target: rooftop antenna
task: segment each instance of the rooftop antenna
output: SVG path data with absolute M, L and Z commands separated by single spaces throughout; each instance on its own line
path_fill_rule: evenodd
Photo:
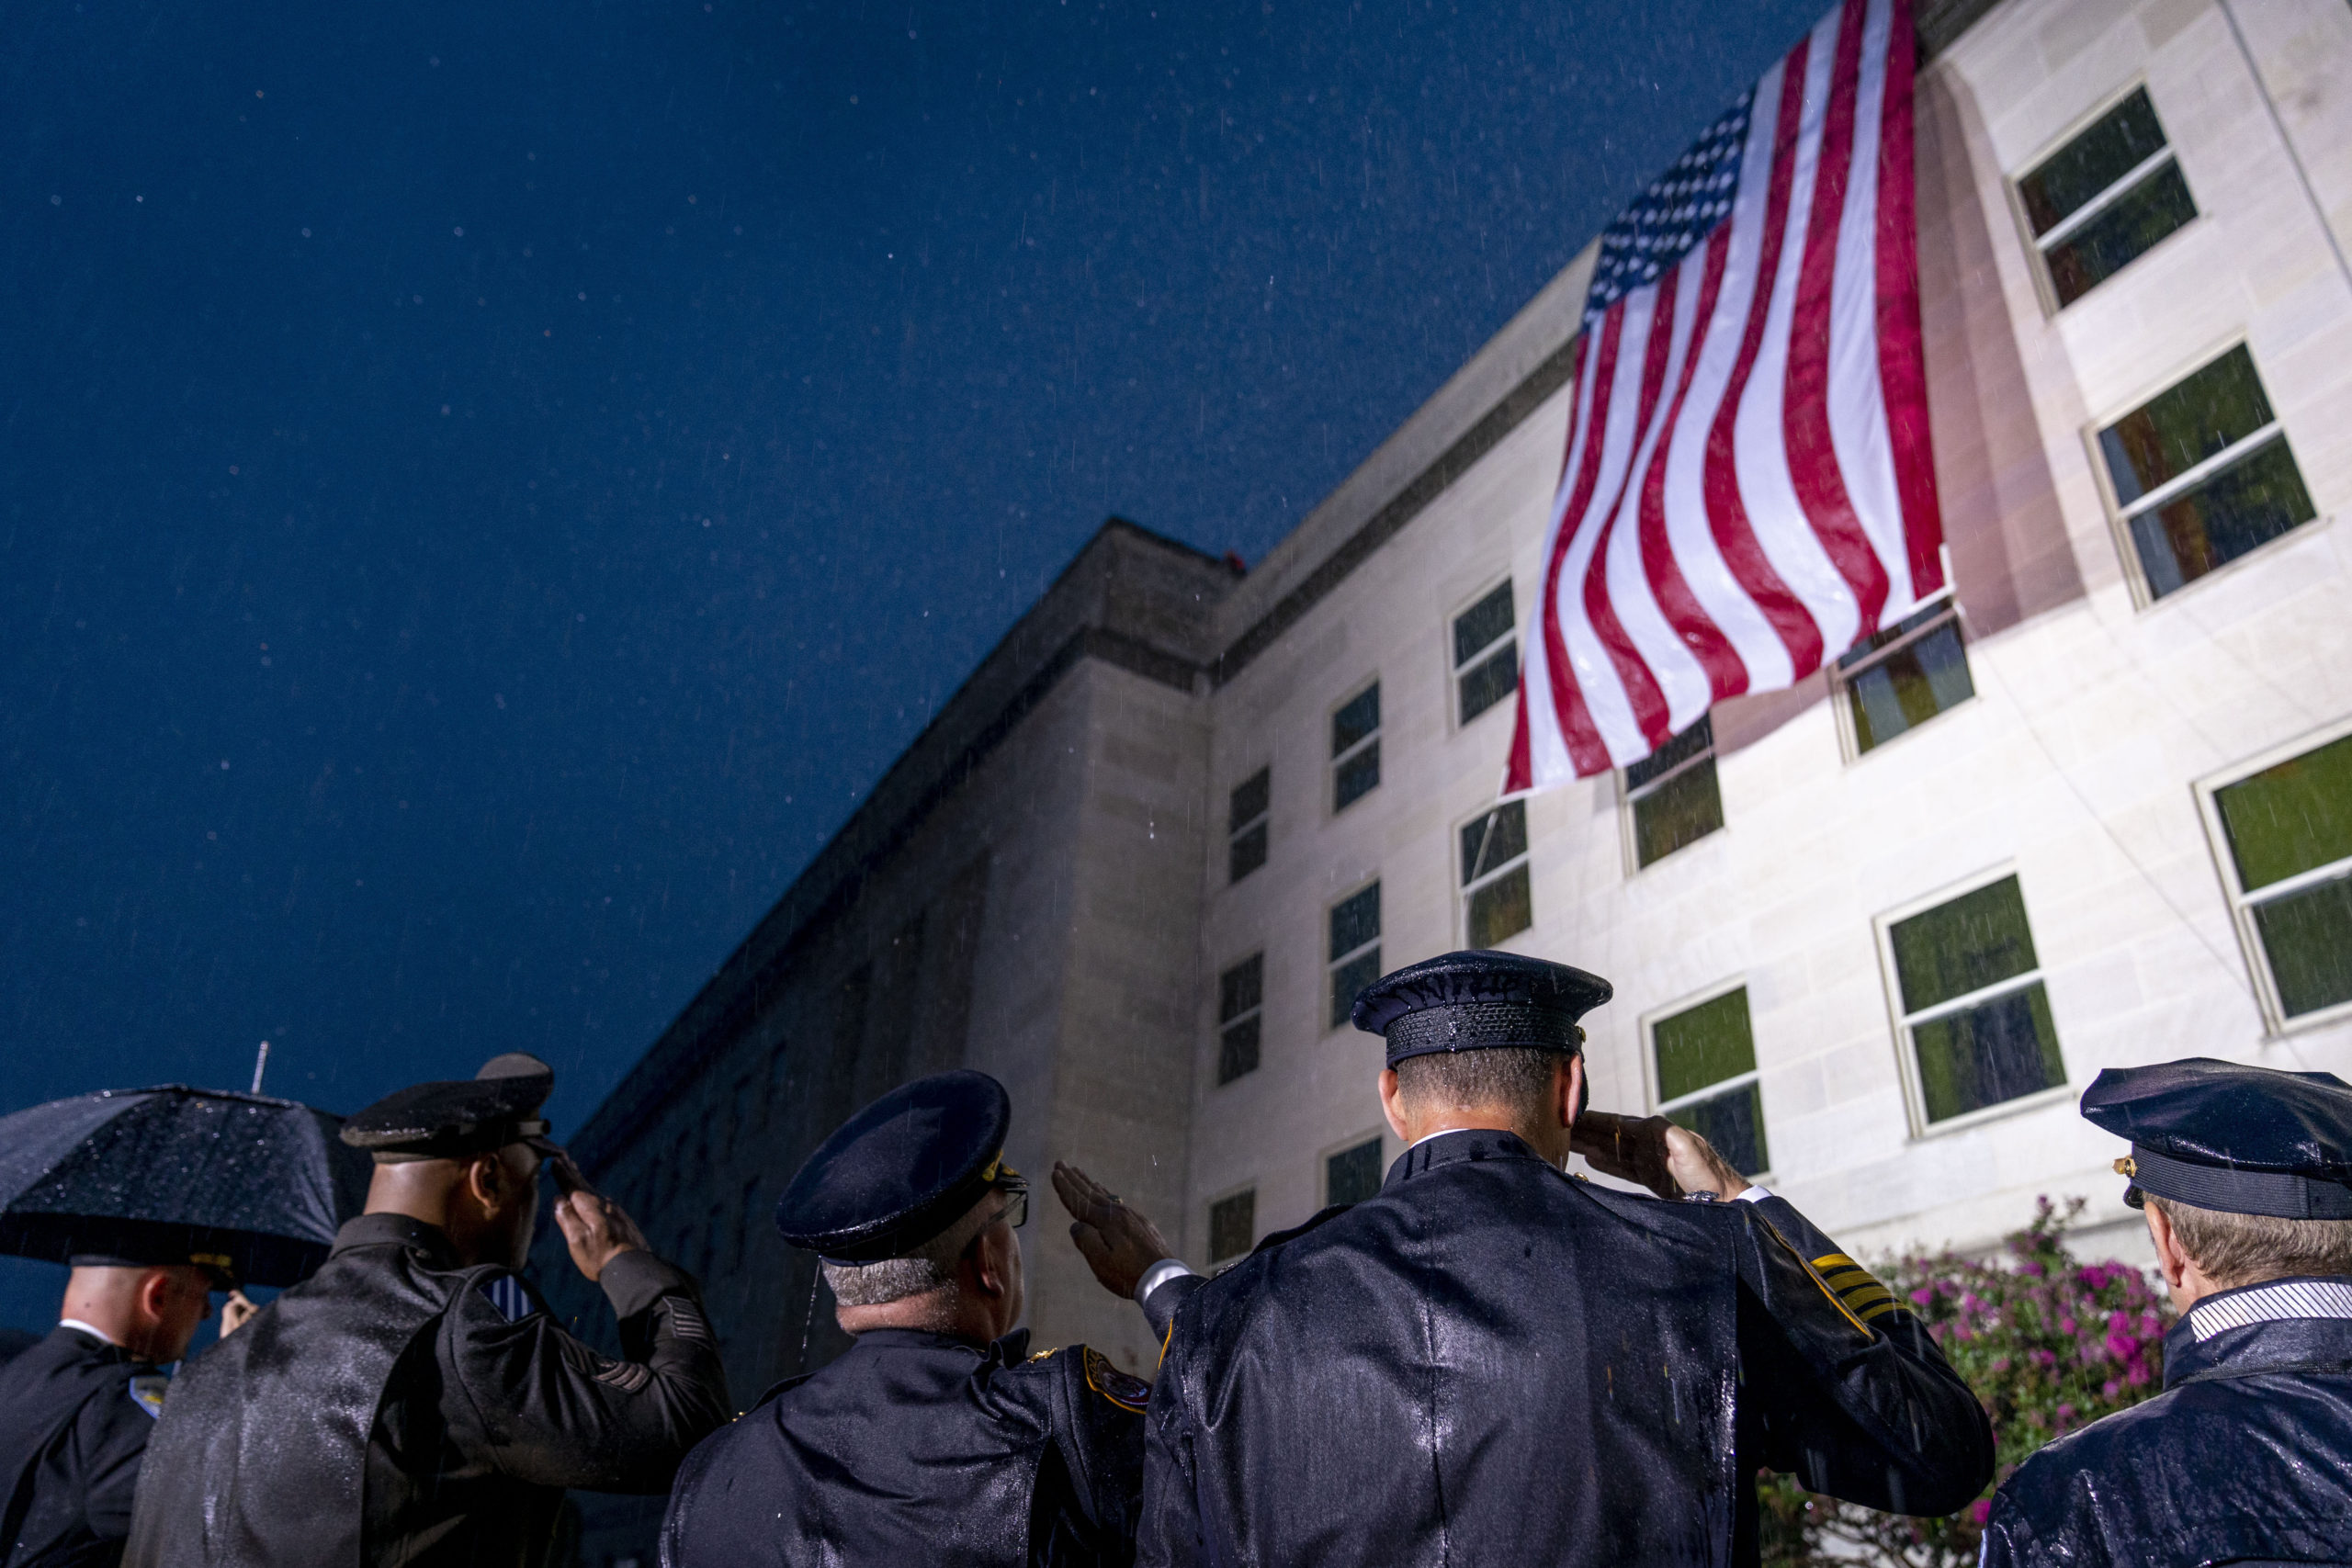
M 262 1093 L 265 1076 L 270 1050 L 270 1043 L 266 1039 L 259 1042 L 250 1092 L 256 1097 Z

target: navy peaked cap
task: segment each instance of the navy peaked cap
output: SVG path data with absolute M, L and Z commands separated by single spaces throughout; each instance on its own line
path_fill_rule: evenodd
M 545 1140 L 548 1123 L 536 1116 L 553 1089 L 554 1073 L 546 1062 L 526 1053 L 506 1053 L 486 1062 L 474 1079 L 425 1082 L 396 1091 L 347 1118 L 339 1135 L 345 1144 L 390 1158 L 449 1158 L 485 1153 L 516 1142 L 528 1142 L 547 1152 L 555 1147 Z
M 1585 1032 L 1577 1024 L 1583 1013 L 1610 1000 L 1613 989 L 1606 979 L 1564 964 L 1499 951 L 1467 951 L 1446 954 L 1385 975 L 1358 994 L 1351 1016 L 1357 1029 L 1386 1036 L 1388 1066 L 1416 1055 L 1504 1047 L 1573 1053 L 1581 1049 Z
M 809 1156 L 788 1184 L 775 1212 L 777 1229 L 786 1242 L 836 1263 L 865 1263 L 908 1255 L 944 1232 L 966 1214 L 988 1190 L 1015 1177 L 1001 1157 L 1011 1122 L 1011 1100 L 1001 1084 L 985 1073 L 960 1068 L 925 1077 L 891 1090 L 851 1117 Z
M 2133 1184 L 2126 1199 L 2137 1207 L 2144 1192 L 2210 1210 L 2290 1218 L 2352 1218 L 2352 1086 L 2329 1072 L 2294 1073 L 2199 1057 L 2142 1067 L 2103 1070 L 2082 1096 L 2081 1112 L 2091 1122 L 2132 1143 L 2132 1155 L 2116 1166 Z

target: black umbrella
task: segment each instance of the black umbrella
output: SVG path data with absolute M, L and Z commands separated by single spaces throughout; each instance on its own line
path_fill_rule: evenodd
M 0 1252 L 61 1262 L 77 1255 L 149 1256 L 159 1253 L 220 1256 L 242 1283 L 281 1287 L 298 1282 L 323 1262 L 341 1220 L 361 1213 L 372 1167 L 368 1156 L 339 1142 L 340 1119 L 295 1101 L 174 1085 L 141 1090 L 105 1091 L 42 1104 L 0 1119 Z

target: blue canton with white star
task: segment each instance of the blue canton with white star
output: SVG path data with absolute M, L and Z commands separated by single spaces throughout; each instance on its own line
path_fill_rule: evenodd
M 1744 96 L 1603 231 L 1599 257 L 1585 305 L 1584 321 L 1589 327 L 1624 294 L 1654 282 L 1694 248 L 1730 213 L 1737 188 L 1752 107 L 1753 91 Z
M 500 1274 L 484 1280 L 478 1289 L 509 1323 L 519 1322 L 537 1310 L 519 1280 L 510 1274 Z

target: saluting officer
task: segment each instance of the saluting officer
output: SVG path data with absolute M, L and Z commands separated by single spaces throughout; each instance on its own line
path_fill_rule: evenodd
M 165 1367 L 180 1359 L 198 1325 L 211 1314 L 209 1292 L 232 1289 L 227 1258 L 126 1241 L 110 1253 L 73 1256 L 59 1325 L 48 1337 L 0 1367 L 0 1564 L 7 1568 L 107 1568 L 119 1561 L 128 1533 L 138 1472 L 169 1381 Z
M 2160 1270 L 2181 1316 L 2165 1339 L 2164 1393 L 2052 1442 L 2029 1458 L 1995 1495 L 1982 1560 L 1991 1565 L 2352 1563 L 2352 1088 L 2330 1073 L 2292 1073 L 2195 1058 L 2146 1067 L 2102 1071 L 2080 1101 L 2084 1117 L 2132 1144 L 2116 1168 L 2132 1180 L 2125 1201 L 2143 1209 Z
M 726 1389 L 716 1347 L 689 1277 L 652 1255 L 625 1213 L 582 1187 L 537 1113 L 553 1087 L 552 1070 L 533 1056 L 494 1057 L 473 1081 L 424 1083 L 398 1092 L 350 1118 L 341 1135 L 377 1161 L 365 1214 L 343 1225 L 327 1262 L 181 1375 L 155 1430 L 141 1480 L 126 1562 L 139 1568 L 279 1568 L 290 1564 L 530 1566 L 546 1559 L 564 1487 L 659 1494 L 691 1445 L 727 1418 Z M 537 1208 L 539 1166 L 550 1159 L 565 1192 L 554 1208 L 576 1266 L 611 1299 L 629 1359 L 608 1361 L 560 1329 L 521 1274 Z
M 852 1117 L 803 1164 L 778 1203 L 777 1224 L 787 1243 L 817 1253 L 852 1347 L 820 1371 L 779 1383 L 753 1410 L 698 1447 L 681 1469 L 662 1533 L 663 1568 L 749 1568 L 757 1564 L 976 1568 L 1131 1562 L 1142 1459 L 1142 1412 L 1151 1390 L 1083 1345 L 1032 1356 L 1026 1330 L 1013 1330 L 1024 1305 L 1019 1228 L 1026 1218 L 1029 1185 L 1001 1160 L 1012 1110 L 1004 1089 L 987 1074 L 957 1069 L 895 1089 Z
M 1696 1135 L 1664 1122 L 1584 1115 L 1580 1015 L 1611 996 L 1606 981 L 1556 964 L 1483 951 L 1452 954 L 1390 974 L 1358 996 L 1353 1021 L 1388 1041 L 1379 1089 L 1389 1123 L 1408 1146 L 1373 1200 L 1324 1211 L 1207 1282 L 1159 1278 L 1182 1267 L 1162 1263 L 1141 1280 L 1154 1319 L 1173 1318 L 1149 1413 L 1141 1561 L 1152 1564 L 1755 1562 L 1758 1552 L 1753 1479 L 1759 1464 L 1796 1473 L 1808 1487 L 1879 1508 L 1925 1515 L 1956 1510 L 1990 1480 L 1994 1444 L 1985 1414 L 1914 1317 L 1787 1202 L 1748 1184 Z M 1628 1195 L 1563 1175 L 1571 1151 L 1683 1202 Z M 1125 1226 L 1115 1207 L 1082 1216 L 1081 1247 L 1111 1261 Z

